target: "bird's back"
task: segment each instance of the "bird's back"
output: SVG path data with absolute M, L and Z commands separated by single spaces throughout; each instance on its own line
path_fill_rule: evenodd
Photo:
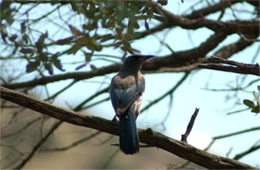
M 137 75 L 139 76 L 128 74 L 123 72 L 119 72 L 116 76 L 113 77 L 111 84 L 110 90 L 110 94 L 112 102 L 112 104 L 117 114 L 121 114 L 117 111 L 120 110 L 125 111 L 127 108 L 131 106 L 131 104 L 141 96 L 145 89 L 145 83 L 143 75 L 141 73 Z

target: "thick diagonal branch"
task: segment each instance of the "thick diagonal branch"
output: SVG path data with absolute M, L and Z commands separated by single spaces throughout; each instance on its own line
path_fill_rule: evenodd
M 229 168 L 238 169 L 253 169 L 254 167 L 237 161 L 222 157 L 212 154 L 205 152 L 192 146 L 179 141 L 175 140 L 156 132 L 154 132 L 150 129 L 146 130 L 139 130 L 140 141 L 147 144 L 151 146 L 157 147 L 179 156 L 184 159 L 191 161 L 205 167 L 210 168 L 214 168 L 231 169 Z M 91 116 L 84 116 L 79 114 L 47 103 L 33 98 L 29 96 L 7 89 L 3 87 L 0 87 L 1 98 L 6 100 L 20 105 L 38 112 L 63 121 L 76 125 L 91 128 L 98 130 L 115 135 L 118 135 L 118 127 L 117 123 L 97 117 Z

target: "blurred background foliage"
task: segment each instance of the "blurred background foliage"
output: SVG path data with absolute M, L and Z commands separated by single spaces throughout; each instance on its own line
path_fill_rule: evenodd
M 35 4 L 30 8 L 23 4 L 15 4 L 10 1 L 3 1 L 1 8 L 1 37 L 5 45 L 3 51 L 7 52 L 6 58 L 14 58 L 14 55 L 27 60 L 26 71 L 31 72 L 37 70 L 46 70 L 53 76 L 53 66 L 61 71 L 65 71 L 61 62 L 62 57 L 73 54 L 85 56 L 85 61 L 90 62 L 94 53 L 100 51 L 104 48 L 111 47 L 120 49 L 125 53 L 124 57 L 128 53 L 133 54 L 140 51 L 131 47 L 131 40 L 140 36 L 136 30 L 145 25 L 146 30 L 150 30 L 148 22 L 152 19 L 158 20 L 159 16 L 154 11 L 153 7 L 145 2 L 129 1 L 121 1 L 120 3 L 116 1 L 89 1 L 56 3 L 43 5 L 51 9 L 48 13 L 45 13 L 41 16 L 31 16 L 30 13 L 35 13 L 36 7 L 42 5 L 40 2 Z M 33 27 L 44 22 L 52 22 L 60 29 L 55 32 L 48 30 L 44 32 Z M 64 29 L 69 33 L 64 36 L 54 36 L 60 31 Z M 49 16 L 58 11 L 58 17 L 49 21 Z M 74 20 L 81 20 L 82 24 L 76 23 L 77 25 L 72 24 Z M 70 17 L 64 15 L 63 11 L 70 12 Z M 85 65 L 78 65 L 78 69 Z M 52 50 L 55 49 L 60 49 L 65 46 L 62 50 Z

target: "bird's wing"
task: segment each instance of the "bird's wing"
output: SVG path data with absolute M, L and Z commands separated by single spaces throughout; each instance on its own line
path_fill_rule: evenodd
M 130 79 L 126 81 L 126 79 L 122 80 L 120 78 L 116 77 L 115 76 L 112 80 L 111 86 L 110 88 L 110 92 L 112 103 L 113 106 L 118 116 L 121 114 L 122 114 L 141 96 L 144 90 L 144 81 L 140 82 L 137 87 L 136 84 L 136 83 Z M 138 90 L 137 88 L 138 86 Z

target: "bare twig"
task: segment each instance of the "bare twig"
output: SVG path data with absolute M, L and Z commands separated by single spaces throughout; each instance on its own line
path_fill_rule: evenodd
M 112 163 L 111 162 L 119 152 L 121 150 L 118 148 L 108 157 L 108 161 L 107 159 L 106 161 L 102 167 L 102 169 L 107 169 L 107 166 L 110 164 L 108 163 Z
M 100 134 L 102 133 L 99 131 L 97 132 L 96 132 L 83 138 L 72 143 L 66 146 L 57 148 L 45 148 L 40 150 L 43 151 L 64 151 L 72 148 L 80 144 L 82 144 L 82 143 L 87 141 Z
M 203 27 L 205 27 L 212 30 L 216 32 L 219 31 L 224 31 L 229 34 L 235 33 L 252 34 L 259 34 L 259 25 L 260 21 L 256 20 L 241 20 L 222 22 L 224 21 L 216 21 L 203 18 L 193 19 L 189 19 L 185 17 L 176 15 L 165 9 L 155 3 L 154 3 L 158 9 L 162 12 L 167 19 L 168 21 L 181 27 L 187 29 L 197 29 Z
M 254 131 L 258 131 L 260 130 L 260 126 L 256 127 L 254 127 L 252 128 L 246 129 L 239 131 L 223 135 L 216 136 L 212 138 L 212 140 L 209 144 L 204 150 L 207 151 L 217 140 L 225 138 L 230 137 L 237 135 L 239 135 L 245 133 L 251 132 Z
M 187 139 L 192 129 L 196 118 L 199 111 L 199 110 L 200 109 L 196 108 L 192 116 L 191 117 L 190 121 L 188 125 L 185 133 L 181 135 L 181 141 L 187 143 Z
M 248 155 L 248 154 L 253 152 L 259 149 L 260 149 L 260 145 L 256 145 L 249 148 L 249 149 L 241 153 L 236 155 L 233 159 L 235 160 L 239 160 L 240 159 L 246 155 Z
M 2 139 L 7 138 L 15 135 L 22 132 L 23 131 L 38 121 L 41 120 L 41 117 L 38 117 L 30 121 L 24 126 L 16 131 L 8 134 L 3 135 L 2 133 L 1 138 Z
M 42 139 L 34 146 L 32 150 L 27 157 L 23 160 L 22 161 L 19 165 L 14 168 L 15 169 L 19 169 L 23 168 L 26 163 L 31 159 L 41 146 L 48 138 L 62 123 L 64 121 L 58 120 L 60 121 L 56 122 L 48 132 L 48 133 L 44 135 Z
M 172 88 L 164 94 L 158 98 L 154 100 L 144 107 L 141 111 L 142 112 L 148 109 L 152 106 L 160 101 L 167 96 L 171 94 L 184 82 L 187 78 L 189 74 L 189 72 L 187 72 L 173 87 L 174 88 Z
M 254 127 L 252 128 L 246 129 L 239 131 L 223 135 L 213 137 L 213 139 L 220 139 L 233 136 L 238 135 L 249 132 L 258 131 L 260 131 L 260 126 L 256 126 L 258 127 Z

